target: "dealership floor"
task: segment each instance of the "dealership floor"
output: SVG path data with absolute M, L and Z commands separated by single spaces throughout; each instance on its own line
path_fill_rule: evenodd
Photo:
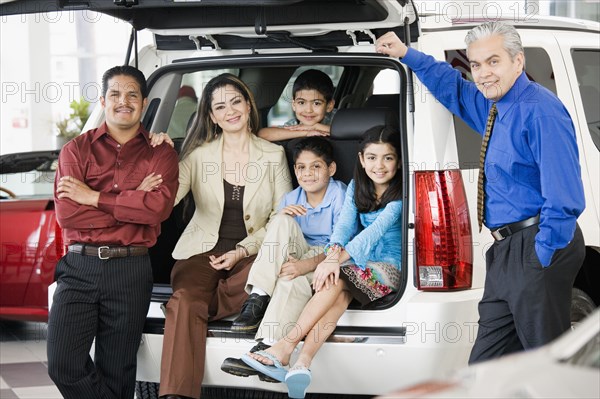
M 31 399 L 53 399 L 62 397 L 47 374 L 47 362 L 46 347 L 47 327 L 46 323 L 21 322 L 0 320 L 0 399 L 26 398 Z

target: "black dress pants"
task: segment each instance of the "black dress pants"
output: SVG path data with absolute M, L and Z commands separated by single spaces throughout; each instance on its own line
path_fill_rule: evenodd
M 97 257 L 69 253 L 57 263 L 56 275 L 58 283 L 49 317 L 47 346 L 49 374 L 65 399 L 129 399 L 134 398 L 137 353 L 152 291 L 152 271 L 149 256 L 134 256 L 102 260 Z M 90 356 L 90 350 L 95 337 L 94 360 Z
M 536 224 L 518 232 L 501 241 L 495 242 L 486 254 L 486 277 L 483 297 L 479 304 L 479 327 L 477 337 L 468 363 L 472 363 L 498 357 L 512 352 L 539 347 L 551 341 L 570 328 L 570 310 L 572 286 L 585 257 L 585 246 L 581 230 L 577 224 L 573 239 L 567 246 L 555 252 L 550 265 L 545 268 L 540 264 L 535 249 L 535 237 L 539 229 Z

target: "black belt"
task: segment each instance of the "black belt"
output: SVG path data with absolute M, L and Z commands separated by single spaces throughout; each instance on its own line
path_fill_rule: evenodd
M 140 256 L 148 254 L 148 248 L 141 246 L 96 246 L 84 244 L 73 244 L 68 246 L 68 251 L 78 254 L 89 256 L 96 256 L 101 259 L 118 258 L 132 256 Z
M 533 225 L 538 224 L 540 219 L 539 215 L 537 215 L 527 219 L 517 222 L 505 225 L 491 231 L 492 236 L 496 241 L 500 241 L 517 232 Z

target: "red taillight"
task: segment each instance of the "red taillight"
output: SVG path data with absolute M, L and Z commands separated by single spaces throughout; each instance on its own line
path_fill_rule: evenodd
M 460 170 L 443 170 L 439 171 L 421 171 L 415 172 L 416 211 L 415 216 L 417 287 L 422 290 L 453 290 L 470 288 L 472 283 L 472 237 L 469 213 L 464 187 Z

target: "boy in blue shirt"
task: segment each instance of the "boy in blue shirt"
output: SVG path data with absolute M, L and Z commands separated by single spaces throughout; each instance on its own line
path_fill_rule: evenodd
M 309 69 L 300 74 L 293 83 L 293 99 L 292 106 L 295 117 L 288 121 L 283 126 L 275 127 L 268 127 L 260 129 L 257 136 L 270 141 L 280 141 L 309 136 L 330 136 L 330 126 L 334 113 L 335 100 L 333 99 L 334 89 L 333 83 L 327 74 L 319 70 Z
M 299 187 L 284 196 L 279 204 L 279 212 L 269 223 L 264 240 L 249 274 L 246 290 L 250 295 L 242 307 L 240 315 L 233 321 L 232 330 L 242 332 L 256 332 L 256 339 L 268 342 L 276 341 L 286 334 L 288 329 L 293 328 L 298 317 L 312 295 L 311 285 L 313 272 L 318 264 L 324 259 L 323 248 L 328 242 L 344 201 L 346 185 L 332 178 L 336 170 L 332 146 L 326 139 L 319 137 L 309 137 L 299 141 L 293 148 L 294 169 Z M 238 359 L 227 358 L 221 368 L 225 371 L 233 374 L 246 376 L 257 373 Z

